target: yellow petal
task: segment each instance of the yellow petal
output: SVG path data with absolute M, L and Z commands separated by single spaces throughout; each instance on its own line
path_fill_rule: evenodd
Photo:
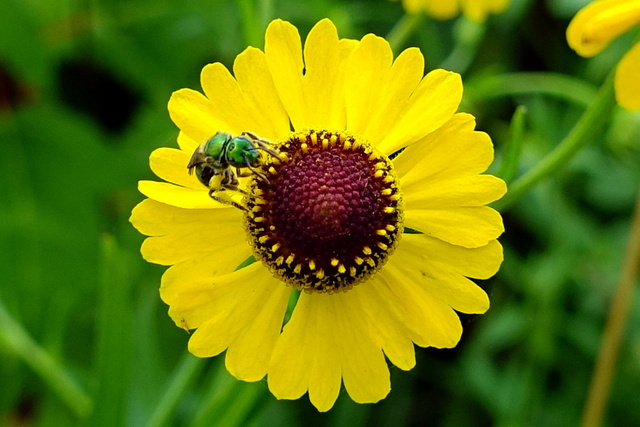
M 198 180 L 194 174 L 189 174 L 187 166 L 192 155 L 181 150 L 170 148 L 160 148 L 153 151 L 150 156 L 150 166 L 153 172 L 160 178 L 171 183 L 190 188 L 202 191 L 205 187 Z
M 430 267 L 435 267 L 468 277 L 479 279 L 487 279 L 493 276 L 498 270 L 503 258 L 502 248 L 498 241 L 494 240 L 479 248 L 466 248 L 448 243 L 435 238 L 419 234 L 404 234 L 401 243 L 397 249 L 402 255 L 400 259 L 406 258 L 413 261 L 404 263 L 408 266 L 420 265 L 417 269 L 424 270 L 425 275 L 429 275 L 427 271 Z
M 244 95 L 238 83 L 223 64 L 213 63 L 204 67 L 201 74 L 202 86 L 207 97 L 212 104 L 218 118 L 228 125 L 228 128 L 219 129 L 238 135 L 245 131 L 251 131 L 261 136 L 274 134 L 273 127 L 269 122 L 269 116 L 263 113 L 260 108 Z M 281 119 L 278 127 L 283 125 Z M 267 72 L 265 68 L 262 72 Z
M 588 57 L 596 55 L 606 47 L 611 41 L 627 31 L 632 27 L 640 22 L 640 0 L 600 0 L 589 4 L 577 13 L 567 28 L 567 39 L 569 46 L 582 56 Z
M 269 70 L 265 54 L 258 49 L 250 47 L 236 57 L 234 64 L 234 73 L 238 83 L 247 99 L 257 107 L 260 114 L 260 137 L 273 141 L 280 141 L 286 138 L 290 132 L 289 118 L 279 97 Z
M 240 270 L 235 271 L 241 260 L 245 261 L 249 254 L 247 250 L 242 253 L 235 253 L 231 251 L 225 251 L 217 254 L 213 253 L 197 259 L 188 260 L 174 265 L 165 271 L 162 277 L 160 292 L 161 297 L 170 307 L 169 313 L 176 323 L 182 318 L 186 319 L 190 328 L 197 328 L 220 311 L 218 300 L 222 294 L 233 292 L 233 288 L 223 287 L 213 287 L 213 283 L 223 283 L 243 277 L 253 271 L 257 277 L 262 277 L 263 271 L 259 269 L 260 263 L 255 263 Z M 269 273 L 265 277 L 272 277 Z M 242 271 L 249 267 L 250 270 Z
M 393 63 L 385 81 L 380 84 L 380 91 L 377 96 L 375 108 L 371 110 L 371 117 L 363 134 L 375 145 L 385 138 L 406 111 L 411 95 L 423 77 L 424 71 L 424 57 L 418 48 L 409 48 L 402 52 Z
M 186 135 L 184 132 L 180 131 L 177 140 L 180 149 L 191 155 L 196 149 L 200 144 Z
M 496 240 L 483 247 L 470 249 L 453 245 L 422 235 L 412 235 L 406 234 L 390 261 L 397 269 L 417 283 L 421 284 L 427 292 L 446 303 L 457 311 L 468 313 L 484 313 L 489 307 L 489 301 L 485 292 L 478 286 L 466 277 L 486 279 L 496 273 L 502 261 L 502 248 Z
M 230 125 L 221 119 L 214 106 L 205 96 L 198 92 L 190 89 L 180 89 L 172 94 L 168 104 L 169 113 L 172 120 L 187 136 L 199 144 L 205 141 L 220 130 L 230 130 Z
M 637 43 L 631 50 L 627 52 L 618 65 L 615 78 L 615 87 L 616 99 L 619 105 L 630 111 L 640 110 L 640 43 Z
M 257 381 L 263 378 L 267 373 L 268 365 L 272 351 L 279 336 L 289 297 L 292 289 L 273 277 L 268 277 L 263 285 L 259 279 L 251 277 L 251 289 L 245 291 L 243 304 L 252 305 L 251 314 L 248 318 L 245 326 L 229 346 L 225 360 L 226 368 L 234 377 L 246 381 Z M 264 273 L 259 276 L 260 280 L 269 274 Z
M 312 304 L 308 294 L 301 294 L 290 320 L 284 327 L 274 349 L 268 371 L 268 388 L 277 399 L 297 399 L 305 393 L 309 386 L 310 373 L 314 368 L 318 354 L 316 350 L 318 342 L 325 340 L 326 334 L 330 332 L 327 328 L 323 328 L 321 320 L 318 315 L 318 304 Z M 326 401 L 320 407 L 332 406 L 338 394 L 340 383 L 340 375 L 338 372 L 338 386 L 332 401 L 329 406 Z M 328 371 L 326 377 L 330 378 L 333 371 Z M 325 400 L 331 400 L 326 395 Z
M 385 137 L 377 147 L 383 153 L 388 155 L 420 139 L 439 128 L 451 118 L 457 109 L 462 98 L 462 84 L 460 74 L 438 69 L 427 74 L 422 80 L 411 96 L 404 113 L 393 129 Z
M 390 374 L 383 353 L 380 348 L 371 338 L 371 332 L 364 315 L 365 310 L 357 292 L 348 292 L 327 296 L 328 302 L 333 304 L 333 315 L 334 323 L 330 326 L 335 329 L 335 342 L 333 348 L 322 349 L 323 352 L 339 350 L 344 385 L 352 400 L 358 403 L 374 403 L 386 397 L 390 390 Z
M 319 411 L 330 410 L 338 396 L 341 374 L 348 393 L 353 400 L 360 403 L 376 402 L 385 397 L 390 390 L 389 373 L 382 351 L 372 338 L 362 303 L 357 295 L 348 292 L 334 295 L 316 294 L 301 294 L 299 301 L 289 322 L 285 327 L 274 351 L 269 370 L 269 388 L 276 397 L 290 399 L 300 397 L 308 387 L 310 400 Z
M 350 57 L 347 65 L 346 82 L 347 130 L 357 134 L 367 136 L 367 129 L 374 113 L 378 102 L 382 95 L 383 86 L 391 69 L 393 56 L 389 43 L 385 40 L 372 34 L 367 34 L 361 41 Z M 370 141 L 374 144 L 380 139 L 373 135 L 374 139 Z
M 147 199 L 135 208 L 132 214 L 132 223 L 141 233 L 156 237 L 150 237 L 144 241 L 141 250 L 143 256 L 147 261 L 164 265 L 172 265 L 190 259 L 199 259 L 208 254 L 214 253 L 218 254 L 219 262 L 226 258 L 225 253 L 230 251 L 233 255 L 230 267 L 232 271 L 241 262 L 245 260 L 250 254 L 242 226 L 241 217 L 232 209 L 182 209 L 160 203 Z
M 267 61 L 278 95 L 288 114 L 294 129 L 300 129 L 306 127 L 307 121 L 302 82 L 302 77 L 304 68 L 301 41 L 297 28 L 287 22 L 277 19 L 270 23 L 266 31 L 265 40 L 265 52 Z
M 222 222 L 227 222 L 236 221 L 234 227 L 242 227 L 242 216 L 237 214 L 234 209 L 215 209 L 210 215 L 211 209 L 196 210 L 184 209 L 165 204 L 151 199 L 145 199 L 136 206 L 133 210 L 130 220 L 136 229 L 147 236 L 162 236 L 171 233 L 177 228 L 189 227 L 194 221 L 205 222 L 212 217 Z
M 506 184 L 499 178 L 489 175 L 475 175 L 451 179 L 439 178 L 441 179 L 426 179 L 419 181 L 413 181 L 411 185 L 402 185 L 406 209 L 440 209 L 448 207 L 469 206 L 482 206 L 501 198 L 507 191 Z
M 326 349 L 331 348 L 335 345 L 335 334 L 338 332 L 327 324 L 327 320 L 331 314 L 330 308 L 324 304 L 318 304 L 309 296 L 310 303 L 315 306 L 313 311 L 316 315 L 316 324 L 313 362 L 310 368 L 308 389 L 310 402 L 321 412 L 325 412 L 332 408 L 339 394 L 342 380 L 342 369 L 338 352 L 326 351 Z
M 143 180 L 138 182 L 138 189 L 141 193 L 150 198 L 159 202 L 178 207 L 189 209 L 205 209 L 230 208 L 230 206 L 223 204 L 212 199 L 208 194 L 206 187 L 202 186 L 202 190 L 177 186 L 169 183 Z
M 336 29 L 333 23 L 327 19 L 323 19 L 314 26 L 309 33 L 304 45 L 305 73 L 303 80 L 303 90 L 306 108 L 307 126 L 313 128 L 336 129 L 345 129 L 346 111 L 344 99 L 344 86 L 345 64 L 350 51 L 341 47 Z
M 263 309 L 267 309 L 264 303 L 277 286 L 281 286 L 259 262 L 234 272 L 221 276 L 212 275 L 207 283 L 204 277 L 198 280 L 182 280 L 181 284 L 161 289 L 162 298 L 171 305 L 170 314 L 178 325 L 184 319 L 190 329 L 203 320 L 189 342 L 189 351 L 199 357 L 210 357 L 218 354 L 231 345 L 241 335 L 247 332 L 255 318 Z M 279 333 L 280 323 L 268 325 Z M 279 309 L 279 301 L 271 300 L 275 311 Z M 270 347 L 262 350 L 269 354 Z M 273 330 L 268 330 L 267 334 L 273 334 Z M 281 292 L 275 291 L 281 298 Z
M 485 206 L 461 207 L 443 209 L 406 209 L 405 214 L 406 226 L 419 231 L 429 236 L 434 237 L 449 243 L 469 248 L 475 248 L 486 245 L 489 241 L 494 240 L 504 232 L 504 228 L 500 214 L 493 209 Z
M 404 188 L 414 184 L 420 185 L 426 179 L 444 178 L 449 179 L 460 176 L 476 175 L 485 171 L 493 160 L 493 148 L 490 137 L 484 132 L 474 131 L 475 125 L 475 118 L 468 114 L 460 113 L 455 115 L 438 129 L 420 141 L 408 147 L 394 159 L 394 168 L 401 181 Z
M 457 344 L 462 334 L 462 327 L 456 313 L 444 302 L 431 295 L 418 283 L 397 269 L 397 262 L 392 262 L 393 257 L 378 273 L 395 296 L 405 315 L 405 321 L 407 326 L 411 331 L 412 340 L 421 347 L 451 348 Z
M 416 361 L 414 347 L 408 330 L 404 322 L 404 317 L 400 307 L 390 289 L 375 275 L 362 287 L 357 287 L 349 292 L 357 292 L 362 301 L 362 306 L 367 307 L 365 311 L 371 328 L 372 338 L 382 349 L 391 362 L 400 369 L 409 370 L 415 366 Z

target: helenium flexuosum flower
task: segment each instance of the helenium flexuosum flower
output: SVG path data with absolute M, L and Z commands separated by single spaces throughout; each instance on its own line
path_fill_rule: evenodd
M 614 39 L 640 23 L 640 0 L 599 0 L 588 5 L 577 13 L 567 29 L 567 39 L 569 46 L 582 56 L 589 57 L 596 55 L 609 45 Z M 636 43 L 624 56 L 617 66 L 614 85 L 617 103 L 628 110 L 640 110 L 640 43 Z
M 510 0 L 402 0 L 402 4 L 405 10 L 410 13 L 425 13 L 434 18 L 442 20 L 451 19 L 457 16 L 461 13 L 471 21 L 480 23 L 485 21 L 490 14 L 498 14 L 506 10 L 509 4 Z
M 456 112 L 463 92 L 459 74 L 436 69 L 424 76 L 424 58 L 417 48 L 406 49 L 395 60 L 386 40 L 370 34 L 358 41 L 339 39 L 334 24 L 325 18 L 312 28 L 303 47 L 295 26 L 277 19 L 267 28 L 265 51 L 250 47 L 236 57 L 232 74 L 220 63 L 207 65 L 200 76 L 204 94 L 185 88 L 174 93 L 169 103 L 170 116 L 180 129 L 179 149 L 161 148 L 151 154 L 152 171 L 167 182 L 140 181 L 139 190 L 148 197 L 133 210 L 131 221 L 147 238 L 141 250 L 147 261 L 171 266 L 162 277 L 161 296 L 170 307 L 169 314 L 178 326 L 196 330 L 189 340 L 189 350 L 198 357 L 214 356 L 226 350 L 226 367 L 236 378 L 255 382 L 267 376 L 269 389 L 278 399 L 297 399 L 307 392 L 311 401 L 321 412 L 332 408 L 342 384 L 355 402 L 378 402 L 390 391 L 390 374 L 385 358 L 404 371 L 415 366 L 414 346 L 454 347 L 463 331 L 456 312 L 483 313 L 490 307 L 486 293 L 468 278 L 486 279 L 496 273 L 503 257 L 497 238 L 504 231 L 499 213 L 485 205 L 501 197 L 506 191 L 504 181 L 483 173 L 494 159 L 489 135 L 476 131 L 474 117 Z M 265 155 L 259 171 L 267 179 L 240 178 L 245 195 L 237 194 L 235 207 L 212 200 L 206 188 L 185 168 L 195 148 L 219 130 L 235 136 L 248 131 L 274 143 L 279 156 Z M 301 290 L 290 320 L 283 325 L 289 297 Z M 236 269 L 253 254 L 258 262 Z

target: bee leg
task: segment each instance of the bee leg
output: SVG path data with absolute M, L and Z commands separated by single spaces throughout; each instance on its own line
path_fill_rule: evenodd
M 266 152 L 274 157 L 279 158 L 279 153 L 269 146 L 275 146 L 276 144 L 268 140 L 258 137 L 254 132 L 246 131 L 241 134 L 251 139 L 252 141 L 258 145 L 258 148 Z
M 230 199 L 227 199 L 222 197 L 218 194 L 216 194 L 216 191 L 223 191 L 221 190 L 223 189 L 219 190 L 210 189 L 209 192 L 209 196 L 213 199 L 223 204 L 225 204 L 230 205 L 243 211 L 248 211 L 248 209 L 244 206 Z
M 246 167 L 251 170 L 252 173 L 254 174 L 263 181 L 269 184 L 269 181 L 267 177 L 262 173 L 250 165 L 248 161 L 246 163 Z

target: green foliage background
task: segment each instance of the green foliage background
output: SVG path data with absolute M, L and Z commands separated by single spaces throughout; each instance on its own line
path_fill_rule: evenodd
M 178 1 L 168 0 L 4 0 L 0 2 L 0 374 L 0 426 L 203 426 L 207 425 L 304 426 L 426 425 L 449 426 L 567 426 L 579 423 L 611 296 L 620 274 L 629 225 L 640 178 L 640 114 L 615 109 L 590 144 L 560 170 L 535 187 L 505 213 L 505 261 L 498 276 L 480 284 L 489 292 L 493 307 L 483 316 L 462 316 L 465 332 L 459 347 L 449 350 L 417 349 L 418 366 L 408 373 L 392 367 L 392 393 L 377 405 L 357 405 L 343 392 L 331 412 L 319 415 L 305 397 L 297 401 L 278 401 L 268 392 L 265 381 L 249 384 L 236 381 L 225 372 L 223 357 L 201 361 L 186 354 L 187 334 L 172 324 L 157 293 L 163 268 L 143 262 L 138 250 L 143 239 L 127 222 L 131 209 L 144 198 L 135 190 L 138 179 L 154 179 L 147 162 L 149 153 L 158 146 L 175 146 L 176 131 L 165 108 L 171 92 L 183 87 L 199 89 L 199 71 L 204 64 L 219 61 L 230 67 L 235 56 L 249 45 L 262 47 L 265 25 L 276 16 L 293 22 L 304 36 L 320 18 L 331 17 L 342 37 L 359 38 L 370 32 L 385 36 L 404 18 L 400 3 L 383 0 Z M 635 34 L 625 35 L 595 59 L 583 60 L 568 48 L 563 34 L 570 19 L 586 0 L 513 0 L 508 11 L 480 26 L 462 19 L 440 22 L 425 19 L 399 47 L 420 46 L 430 69 L 443 67 L 463 73 L 465 96 L 461 110 L 477 115 L 479 128 L 490 133 L 497 148 L 496 172 L 509 143 L 522 143 L 516 177 L 539 162 L 569 132 Z M 614 380 L 605 424 L 612 426 L 640 425 L 640 299 L 636 292 Z M 521 132 L 511 121 L 517 106 L 523 111 Z

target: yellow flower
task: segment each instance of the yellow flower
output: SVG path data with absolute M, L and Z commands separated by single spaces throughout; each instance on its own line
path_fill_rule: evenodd
M 640 0 L 600 0 L 590 4 L 578 12 L 567 29 L 567 38 L 569 46 L 582 56 L 591 57 L 601 52 L 613 40 L 640 22 Z M 617 67 L 615 79 L 615 90 L 617 103 L 628 110 L 636 110 L 640 109 L 640 47 L 639 42 L 624 55 Z
M 226 369 L 239 380 L 256 381 L 268 376 L 268 387 L 278 399 L 296 399 L 306 393 L 320 412 L 332 408 L 342 385 L 356 403 L 378 402 L 390 391 L 390 374 L 385 357 L 398 368 L 409 371 L 415 364 L 414 346 L 455 347 L 463 331 L 456 312 L 483 313 L 490 307 L 486 293 L 468 278 L 486 279 L 496 273 L 502 260 L 502 249 L 496 238 L 504 231 L 500 215 L 486 205 L 506 193 L 504 181 L 483 173 L 494 159 L 490 136 L 476 130 L 473 116 L 456 112 L 463 92 L 459 74 L 437 69 L 424 76 L 424 58 L 417 48 L 406 49 L 395 60 L 388 42 L 370 33 L 359 41 L 339 39 L 334 24 L 325 18 L 310 31 L 303 48 L 296 27 L 277 19 L 268 26 L 264 51 L 250 47 L 236 57 L 232 74 L 220 63 L 207 65 L 200 76 L 204 94 L 185 88 L 174 93 L 169 102 L 170 116 L 180 129 L 179 149 L 161 148 L 151 153 L 151 169 L 166 182 L 141 181 L 138 189 L 148 197 L 135 208 L 130 221 L 147 237 L 141 250 L 146 261 L 171 266 L 163 275 L 160 292 L 177 326 L 196 330 L 189 340 L 189 350 L 198 357 L 212 357 L 226 350 Z M 247 131 L 274 142 L 277 156 L 262 151 L 263 162 L 251 174 L 241 168 L 241 192 L 219 191 L 213 196 L 235 202 L 236 207 L 216 202 L 186 166 L 197 147 L 219 130 L 236 136 Z M 299 296 L 289 320 L 282 326 L 290 299 Z M 237 268 L 252 255 L 259 261 Z
M 461 10 L 465 17 L 474 22 L 480 23 L 486 21 L 488 14 L 498 14 L 506 10 L 509 4 L 509 0 L 402 0 L 403 8 L 410 13 L 425 13 L 437 19 L 444 20 L 450 19 L 459 15 Z

